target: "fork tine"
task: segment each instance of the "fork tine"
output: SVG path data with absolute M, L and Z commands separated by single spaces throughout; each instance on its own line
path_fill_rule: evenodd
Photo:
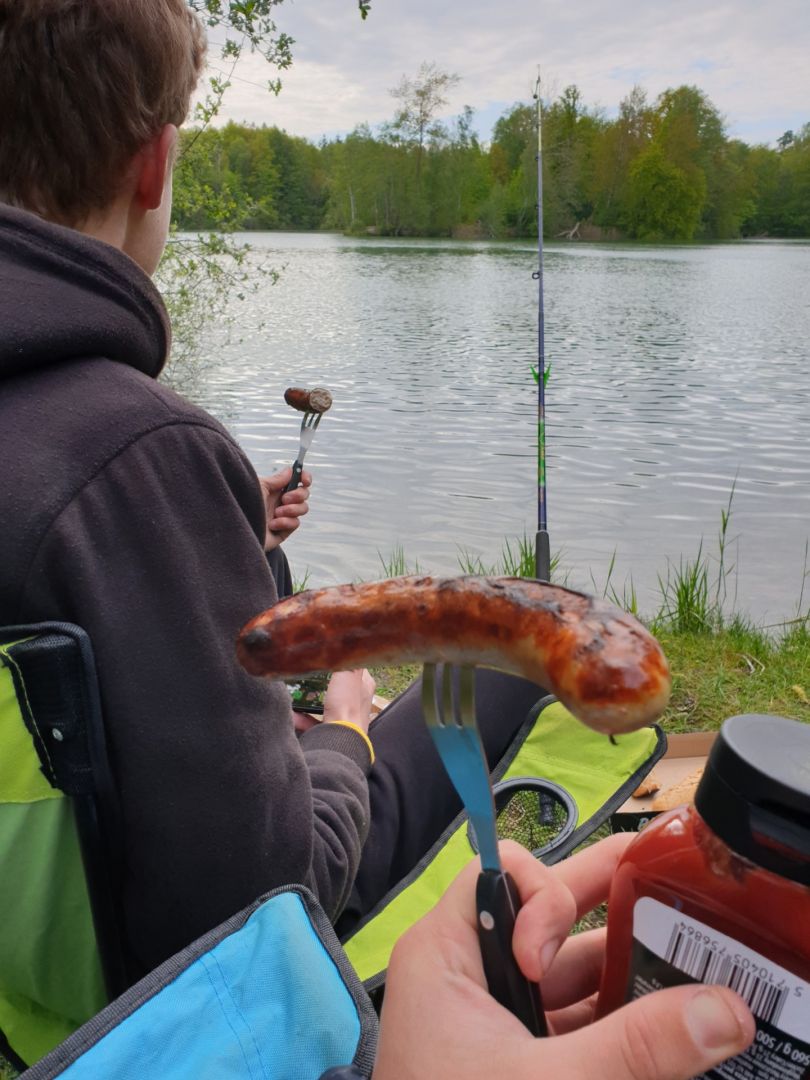
M 443 726 L 447 726 L 451 723 L 458 728 L 462 726 L 458 712 L 458 699 L 456 691 L 453 666 L 444 663 L 441 667 L 441 687 L 442 693 L 441 708 L 441 722 Z
M 437 711 L 435 700 L 436 692 L 435 665 L 431 663 L 424 663 L 423 666 L 421 699 L 423 715 L 426 724 L 430 727 L 436 724 L 438 720 Z
M 443 728 L 451 726 L 477 732 L 475 704 L 474 669 L 467 666 L 456 666 L 443 663 L 434 664 L 425 662 L 423 666 L 422 699 L 423 712 L 428 723 Z
M 458 668 L 459 680 L 457 710 L 458 721 L 463 726 L 477 731 L 477 721 L 476 723 L 474 668 L 470 666 L 465 665 Z
M 477 727 L 474 706 L 474 670 L 465 668 L 455 669 L 452 665 L 425 663 L 423 667 L 422 705 L 425 722 L 451 781 L 467 811 L 476 834 L 483 865 L 499 871 L 500 865 L 497 844 L 494 806 L 487 763 Z

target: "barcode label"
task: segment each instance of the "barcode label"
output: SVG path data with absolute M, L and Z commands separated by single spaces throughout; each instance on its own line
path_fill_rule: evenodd
M 664 959 L 684 973 L 704 984 L 716 984 L 731 988 L 740 994 L 756 1017 L 776 1025 L 781 1015 L 789 993 L 788 987 L 775 987 L 764 978 L 754 974 L 741 963 L 737 963 L 727 954 L 720 954 L 708 946 L 700 944 L 678 924 L 673 929 Z
M 700 921 L 649 897 L 643 897 L 635 903 L 633 919 L 633 933 L 635 940 L 665 965 L 701 983 L 727 986 L 741 995 L 757 1019 L 772 1025 L 793 1038 L 810 1042 L 810 984 L 756 951 Z M 660 978 L 661 985 L 669 985 L 665 978 Z

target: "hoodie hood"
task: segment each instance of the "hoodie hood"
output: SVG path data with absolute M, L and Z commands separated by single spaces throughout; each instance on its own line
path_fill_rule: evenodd
M 155 285 L 133 260 L 114 247 L 76 231 L 47 222 L 30 213 L 0 203 L 0 379 L 79 358 L 101 357 L 129 365 L 156 379 L 165 364 L 171 340 L 169 317 Z

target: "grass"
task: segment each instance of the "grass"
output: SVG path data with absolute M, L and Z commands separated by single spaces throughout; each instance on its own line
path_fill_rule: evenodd
M 397 545 L 387 559 L 379 550 L 377 552 L 385 577 L 395 577 L 417 575 L 423 572 L 417 560 L 412 567 L 407 561 L 403 545 Z
M 771 713 L 810 722 L 810 629 L 805 622 L 796 624 L 775 640 L 763 631 L 742 623 L 737 623 L 710 634 L 661 629 L 657 636 L 668 658 L 673 677 L 672 699 L 662 721 L 665 731 L 676 732 L 717 729 L 726 717 L 742 713 Z
M 483 576 L 536 577 L 535 541 L 524 533 L 521 537 L 511 539 L 507 537 L 503 542 L 500 559 L 495 564 L 485 564 L 479 556 L 464 548 L 458 547 L 458 563 L 463 573 Z M 558 569 L 560 556 L 556 553 L 551 562 L 551 576 Z

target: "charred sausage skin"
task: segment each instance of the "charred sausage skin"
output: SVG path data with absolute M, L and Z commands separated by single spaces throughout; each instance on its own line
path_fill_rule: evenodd
M 637 620 L 604 601 L 582 593 L 528 579 L 463 576 L 451 578 L 409 577 L 302 592 L 282 601 L 247 624 L 239 636 L 236 653 L 249 673 L 283 678 L 313 672 L 424 662 L 484 665 L 520 675 L 553 692 L 582 722 L 603 733 L 618 734 L 652 723 L 667 705 L 671 686 L 669 668 L 659 644 Z
M 311 390 L 295 387 L 289 387 L 284 394 L 285 402 L 294 409 L 303 412 L 325 413 L 332 406 L 332 397 L 330 391 L 322 387 L 316 387 Z

